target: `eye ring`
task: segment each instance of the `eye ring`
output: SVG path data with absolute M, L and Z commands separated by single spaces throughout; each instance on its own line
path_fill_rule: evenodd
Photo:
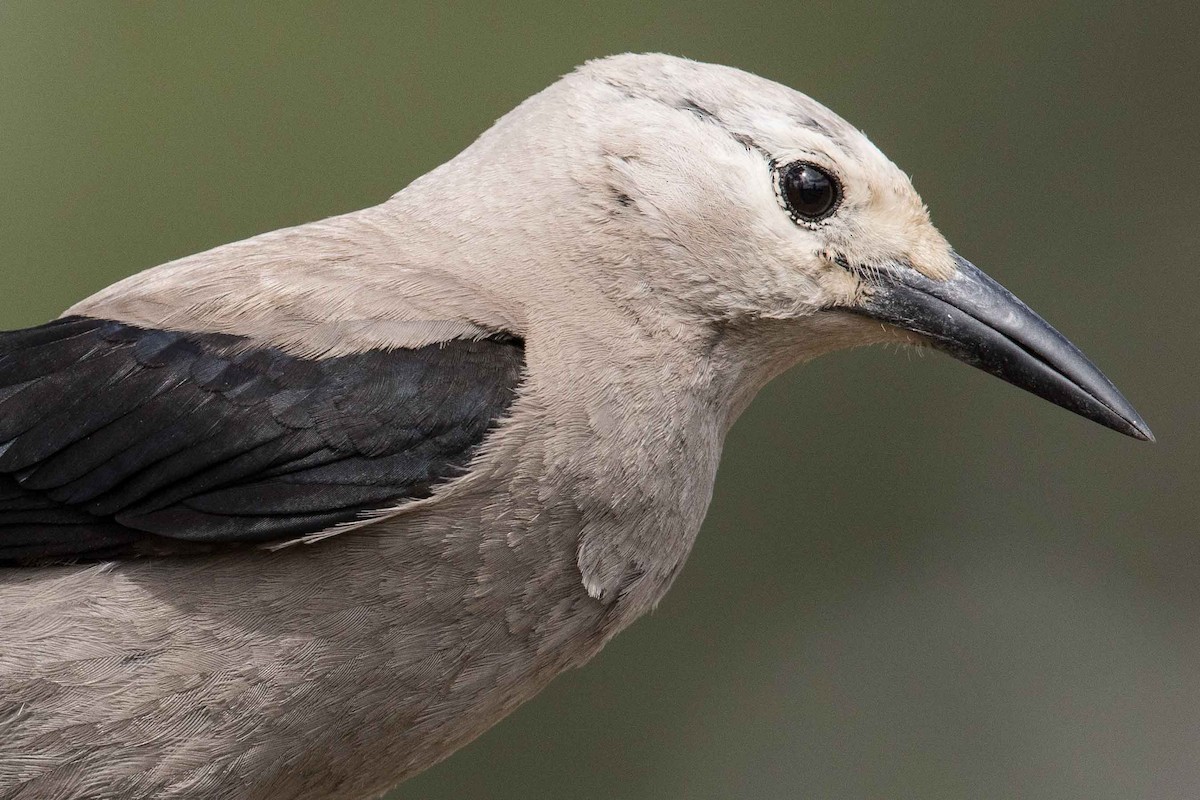
M 839 208 L 842 198 L 841 184 L 831 172 L 810 162 L 799 161 L 787 165 L 777 171 L 778 177 L 776 182 L 777 194 L 784 207 L 795 222 L 810 226 L 829 218 Z

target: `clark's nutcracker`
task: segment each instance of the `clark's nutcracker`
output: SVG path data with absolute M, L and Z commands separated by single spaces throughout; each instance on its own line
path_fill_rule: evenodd
M 857 130 L 807 96 L 741 71 L 657 55 L 626 55 L 589 63 L 519 106 L 459 155 L 376 207 L 215 248 L 135 275 L 79 303 L 50 324 L 0 335 L 0 754 L 0 798 L 362 798 L 377 795 L 468 742 L 657 604 L 680 570 L 704 517 L 725 433 L 762 385 L 793 364 L 842 347 L 894 340 L 927 344 L 1134 438 L 1152 438 L 1137 412 L 1078 350 L 1027 307 L 948 246 L 904 174 Z

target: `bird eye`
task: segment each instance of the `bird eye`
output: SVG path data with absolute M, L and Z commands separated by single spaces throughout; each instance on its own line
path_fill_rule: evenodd
M 780 173 L 779 182 L 781 196 L 788 210 L 795 220 L 810 223 L 819 221 L 831 215 L 836 208 L 841 198 L 841 189 L 836 179 L 826 170 L 808 163 L 794 163 L 784 168 Z

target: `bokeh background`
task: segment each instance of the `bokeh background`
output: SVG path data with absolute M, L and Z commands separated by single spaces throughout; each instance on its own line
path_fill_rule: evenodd
M 395 792 L 397 798 L 1194 798 L 1200 795 L 1199 335 L 1200 17 L 1196 4 L 1098 2 L 966 3 L 626 1 L 602 4 L 314 3 L 72 3 L 0 0 L 0 325 L 36 324 L 121 276 L 222 242 L 376 203 L 458 151 L 513 105 L 587 58 L 628 50 L 658 50 L 742 67 L 807 91 L 861 127 L 913 177 L 947 238 L 1077 341 L 1133 399 L 1160 438 L 1154 446 L 1127 440 L 940 356 L 878 350 L 840 354 L 792 372 L 768 388 L 731 433 L 711 512 L 688 567 L 660 609 L 474 744 Z

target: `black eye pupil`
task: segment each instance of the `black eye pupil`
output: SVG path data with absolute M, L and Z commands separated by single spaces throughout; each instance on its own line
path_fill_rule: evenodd
M 828 172 L 811 164 L 800 163 L 791 165 L 784 170 L 780 178 L 782 194 L 788 208 L 795 217 L 811 222 L 825 218 L 833 212 L 840 198 L 840 192 L 837 182 Z

